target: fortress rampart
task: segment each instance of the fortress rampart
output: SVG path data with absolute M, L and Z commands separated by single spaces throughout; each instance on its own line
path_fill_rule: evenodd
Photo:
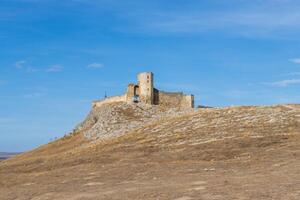
M 93 107 L 99 107 L 105 104 L 120 102 L 126 102 L 126 95 L 122 95 L 124 96 L 116 96 L 105 98 L 104 100 L 98 101 L 94 101 L 93 103 Z
M 93 107 L 99 107 L 105 104 L 118 102 L 139 103 L 143 103 L 147 104 L 156 105 L 173 108 L 173 107 L 180 108 L 194 108 L 194 95 L 186 95 L 181 92 L 167 92 L 161 91 L 155 88 L 154 87 L 154 77 L 153 73 L 149 72 L 146 72 L 138 74 L 138 85 L 132 83 L 128 85 L 127 90 L 125 94 L 121 96 L 115 96 L 103 99 L 103 100 L 93 102 Z
M 160 91 L 156 90 L 154 95 L 155 95 L 154 105 L 161 105 L 167 107 L 171 107 L 188 108 L 193 108 L 194 106 L 194 99 L 193 95 L 186 95 L 181 92 L 168 92 Z

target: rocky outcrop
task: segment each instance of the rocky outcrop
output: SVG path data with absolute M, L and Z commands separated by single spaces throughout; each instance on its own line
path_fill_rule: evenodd
M 125 133 L 129 132 L 155 122 L 156 121 L 166 120 L 170 118 L 182 115 L 186 113 L 193 112 L 195 109 L 189 109 L 181 110 L 178 108 L 167 108 L 160 106 L 151 105 L 139 103 L 140 104 L 131 103 L 119 102 L 117 103 L 106 104 L 102 106 L 93 108 L 93 109 L 84 121 L 76 127 L 75 132 L 83 131 L 85 133 L 85 137 L 89 139 L 103 139 L 121 135 Z

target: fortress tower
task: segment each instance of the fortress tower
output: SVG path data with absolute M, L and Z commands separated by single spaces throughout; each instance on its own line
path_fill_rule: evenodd
M 130 83 L 127 88 L 127 90 L 125 94 L 121 96 L 115 96 L 107 98 L 103 100 L 93 102 L 93 107 L 99 107 L 103 105 L 103 104 L 119 102 L 136 103 L 142 103 L 152 105 L 157 105 L 165 107 L 174 108 L 182 108 L 180 109 L 194 108 L 194 95 L 187 95 L 182 92 L 165 92 L 154 88 L 154 76 L 152 72 L 144 72 L 137 74 L 138 84 Z
M 154 90 L 153 81 L 154 77 L 152 72 L 144 72 L 139 74 L 138 73 L 138 78 L 139 94 L 139 98 L 141 102 L 148 104 L 153 104 L 154 98 Z

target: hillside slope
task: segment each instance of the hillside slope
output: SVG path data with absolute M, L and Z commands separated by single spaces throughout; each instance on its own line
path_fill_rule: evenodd
M 87 140 L 85 136 L 96 125 L 99 120 L 84 128 L 78 128 L 76 133 L 27 153 L 19 155 L 13 158 L 0 163 L 0 199 L 31 199 L 35 200 L 44 199 L 158 199 L 192 200 L 205 199 L 273 199 L 296 200 L 300 199 L 300 105 L 280 105 L 267 107 L 232 107 L 220 109 L 206 109 L 167 116 L 141 123 L 131 129 L 126 129 L 126 133 L 103 140 Z M 128 108 L 127 112 L 132 113 L 132 108 Z M 117 110 L 116 116 L 121 116 Z

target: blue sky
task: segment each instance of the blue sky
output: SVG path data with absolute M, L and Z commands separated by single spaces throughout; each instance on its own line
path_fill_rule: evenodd
M 105 91 L 110 95 L 122 94 L 125 90 L 127 83 L 135 81 L 137 73 L 143 71 L 154 71 L 156 86 L 162 90 L 181 91 L 195 94 L 197 104 L 215 106 L 242 105 L 256 105 L 288 103 L 300 103 L 300 2 L 296 0 L 223 0 L 94 0 L 0 0 L 0 151 L 25 151 L 47 142 L 56 137 L 60 137 L 72 130 L 78 122 L 84 119 L 91 107 L 91 101 L 103 97 Z

